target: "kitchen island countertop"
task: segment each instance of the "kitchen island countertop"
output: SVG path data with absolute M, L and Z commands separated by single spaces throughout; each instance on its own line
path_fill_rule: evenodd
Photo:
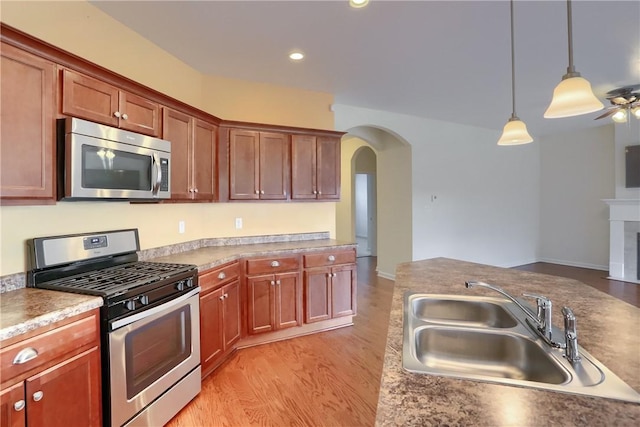
M 511 426 L 570 425 L 638 425 L 640 421 L 640 405 L 612 400 L 534 389 L 411 373 L 402 369 L 403 323 L 403 297 L 406 291 L 416 291 L 428 293 L 500 296 L 493 291 L 478 288 L 465 289 L 465 280 L 478 280 L 496 285 L 515 296 L 528 292 L 545 295 L 554 303 L 553 324 L 562 326 L 560 307 L 570 306 L 576 315 L 580 345 L 584 348 L 635 390 L 640 391 L 640 309 L 575 280 L 442 258 L 399 264 L 396 273 L 396 280 L 391 309 L 376 421 L 376 426 L 427 426 L 446 425 Z

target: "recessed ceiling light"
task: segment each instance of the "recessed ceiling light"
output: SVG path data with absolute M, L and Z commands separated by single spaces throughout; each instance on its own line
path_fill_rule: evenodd
M 289 56 L 290 60 L 299 61 L 303 59 L 304 58 L 304 54 L 303 53 L 298 51 L 295 51 L 289 54 Z
M 351 7 L 356 8 L 361 8 L 366 6 L 369 2 L 369 0 L 349 0 L 349 3 Z

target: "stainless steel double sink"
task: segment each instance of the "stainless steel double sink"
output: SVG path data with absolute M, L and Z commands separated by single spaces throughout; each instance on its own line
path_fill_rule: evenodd
M 404 296 L 404 322 L 403 367 L 412 372 L 528 387 L 640 403 L 640 395 L 581 347 L 578 348 L 582 361 L 571 363 L 564 356 L 564 350 L 549 346 L 531 330 L 525 321 L 526 316 L 514 303 L 506 299 L 490 297 L 431 294 L 408 292 Z

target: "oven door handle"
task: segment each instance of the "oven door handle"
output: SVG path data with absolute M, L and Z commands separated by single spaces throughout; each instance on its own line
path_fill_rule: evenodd
M 113 331 L 129 324 L 154 315 L 180 305 L 185 301 L 193 296 L 198 294 L 200 290 L 200 286 L 181 296 L 168 302 L 136 314 L 109 323 L 109 327 L 110 331 Z

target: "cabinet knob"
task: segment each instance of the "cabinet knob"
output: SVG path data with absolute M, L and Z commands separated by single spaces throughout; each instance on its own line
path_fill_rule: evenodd
M 262 194 L 265 194 L 264 190 L 262 190 L 261 189 L 260 194 L 264 195 Z
M 317 190 L 313 190 L 313 194 L 316 195 L 317 194 Z
M 43 398 L 43 394 L 45 394 L 41 391 L 38 391 L 34 393 L 32 397 L 33 397 L 33 400 L 37 402 L 41 400 Z
M 332 277 L 334 277 L 334 279 L 337 275 L 337 273 L 332 273 Z
M 320 191 L 318 191 L 318 195 L 322 195 L 322 192 Z
M 255 194 L 260 194 L 260 191 L 259 190 L 255 190 Z
M 277 280 L 276 283 L 277 285 L 281 285 L 281 281 L 279 280 Z
M 14 410 L 16 411 L 20 411 L 25 408 L 25 402 L 24 400 L 20 400 L 14 403 Z
M 121 113 L 117 111 L 113 113 L 114 117 L 119 118 L 121 117 Z
M 219 298 L 221 301 L 224 300 L 224 295 L 221 295 Z
M 122 118 L 123 120 L 127 120 L 128 119 L 128 115 L 125 113 L 126 114 L 122 114 Z
M 271 267 L 279 267 L 280 265 L 279 261 L 276 260 L 271 262 Z
M 228 298 L 228 294 L 226 293 L 223 295 L 225 299 Z
M 225 272 L 220 272 L 218 276 L 218 279 L 222 280 L 226 278 L 226 276 Z
M 198 189 L 196 187 L 194 190 L 195 193 L 198 193 Z
M 26 363 L 31 360 L 35 359 L 38 355 L 38 351 L 31 347 L 28 347 L 21 350 L 16 355 L 13 360 L 13 365 L 18 365 Z
M 275 285 L 275 281 L 271 281 L 270 283 L 272 286 Z
M 328 261 L 333 262 L 335 261 L 335 256 L 333 255 L 329 255 L 328 257 Z

